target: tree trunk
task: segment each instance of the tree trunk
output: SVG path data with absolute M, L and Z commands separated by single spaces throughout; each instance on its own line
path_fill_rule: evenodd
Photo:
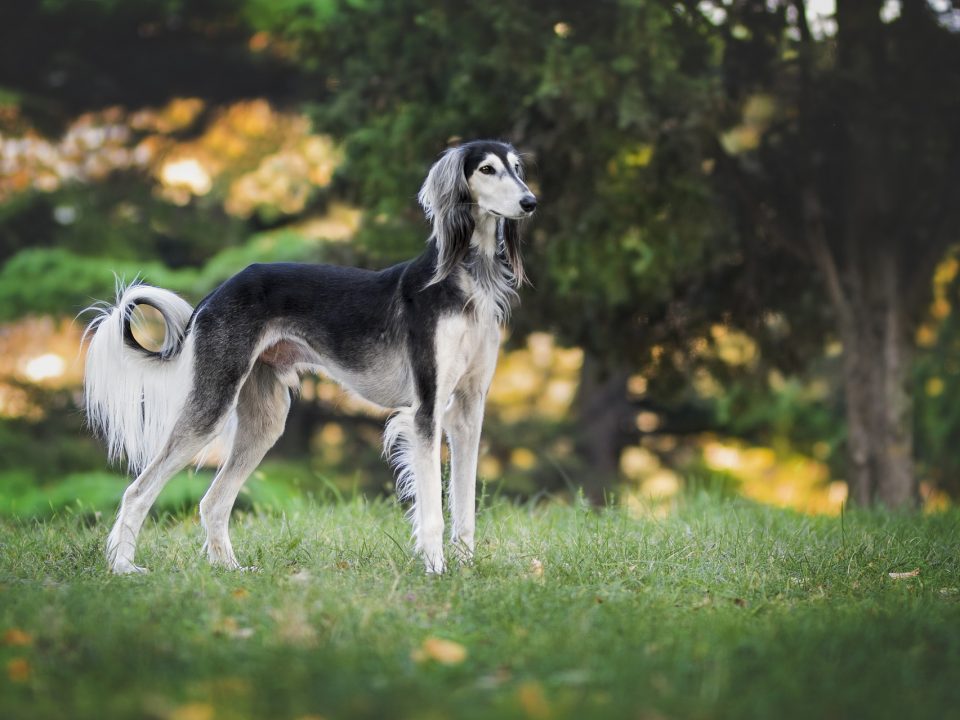
M 843 364 L 848 434 L 848 481 L 853 501 L 858 505 L 867 506 L 878 503 L 891 508 L 915 507 L 918 496 L 913 460 L 913 424 L 911 396 L 909 391 L 911 344 L 897 273 L 895 254 L 881 249 L 869 267 L 855 267 L 848 270 L 848 286 L 857 290 L 852 293 L 846 316 L 839 324 L 845 354 Z
M 628 373 L 624 371 L 606 371 L 600 360 L 585 352 L 576 402 L 577 422 L 576 452 L 584 464 L 585 470 L 581 484 L 587 499 L 596 506 L 604 503 L 608 492 L 615 484 L 619 475 L 619 461 L 628 433 L 625 424 L 629 425 L 635 412 L 628 400 L 626 388 Z

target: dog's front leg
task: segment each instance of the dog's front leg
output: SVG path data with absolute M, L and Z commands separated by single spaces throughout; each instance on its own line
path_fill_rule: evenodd
M 451 541 L 455 552 L 461 562 L 468 562 L 472 559 L 474 550 L 477 464 L 483 414 L 484 394 L 475 389 L 466 389 L 456 392 L 444 418 L 444 425 L 448 436 L 451 454 L 451 471 L 449 497 L 452 524 Z
M 443 537 L 444 523 L 442 505 L 442 489 L 440 465 L 440 431 L 432 412 L 428 414 L 424 411 L 416 414 L 414 437 L 412 444 L 413 477 L 415 485 L 415 505 L 413 517 L 417 551 L 422 555 L 427 573 L 443 573 L 445 569 L 443 550 Z

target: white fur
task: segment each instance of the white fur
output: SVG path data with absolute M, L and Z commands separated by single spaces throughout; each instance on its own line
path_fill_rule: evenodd
M 395 467 L 399 499 L 413 501 L 407 516 L 412 523 L 416 549 L 422 556 L 428 573 L 444 572 L 442 491 L 439 452 L 443 429 L 447 430 L 453 457 L 453 475 L 450 489 L 453 523 L 451 538 L 460 558 L 465 561 L 472 556 L 474 539 L 476 466 L 483 401 L 495 367 L 499 342 L 499 329 L 494 317 L 479 318 L 474 315 L 458 315 L 445 318 L 438 324 L 435 349 L 437 364 L 436 428 L 428 441 L 416 430 L 416 407 L 401 408 L 387 423 L 384 439 L 385 452 Z
M 172 292 L 145 285 L 132 285 L 125 288 L 121 285 L 118 289 L 116 306 L 99 310 L 99 315 L 88 328 L 87 334 L 92 334 L 87 351 L 84 381 L 85 406 L 88 422 L 105 438 L 110 462 L 116 462 L 125 457 L 131 470 L 138 473 L 161 451 L 183 406 L 192 381 L 193 340 L 188 337 L 178 355 L 170 360 L 159 360 L 126 347 L 123 336 L 123 326 L 138 303 L 146 301 L 158 308 L 167 322 L 167 330 L 161 354 L 171 353 L 179 344 L 192 312 L 191 306 Z
M 516 174 L 510 175 L 499 157 L 491 153 L 479 164 L 480 169 L 486 164 L 493 168 L 493 174 L 473 173 L 468 181 L 468 185 L 477 205 L 480 209 L 499 216 L 517 219 L 525 217 L 528 213 L 519 205 L 522 199 L 530 195 L 529 189 Z M 512 153 L 507 157 L 518 167 L 519 163 Z

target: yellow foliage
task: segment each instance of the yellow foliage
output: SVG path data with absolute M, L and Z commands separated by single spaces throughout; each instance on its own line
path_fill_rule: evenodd
M 646 167 L 652 160 L 654 153 L 654 146 L 650 144 L 638 144 L 624 153 L 623 158 L 624 164 L 629 167 Z
M 128 121 L 132 128 L 143 131 L 151 131 L 163 134 L 169 134 L 183 130 L 192 125 L 203 111 L 205 107 L 204 100 L 197 98 L 174 98 L 164 107 L 158 110 L 149 108 L 141 109 L 130 114 Z
M 928 323 L 924 323 L 919 326 L 916 333 L 916 342 L 921 347 L 931 347 L 936 344 L 937 336 L 937 331 L 933 326 Z
M 498 477 L 502 472 L 502 465 L 498 459 L 489 455 L 483 455 L 479 460 L 478 468 L 480 476 L 484 478 L 491 478 Z
M 636 396 L 642 396 L 647 392 L 648 386 L 648 379 L 640 374 L 629 376 L 627 387 L 629 394 Z
M 736 366 L 747 365 L 756 360 L 758 353 L 755 341 L 746 334 L 721 325 L 714 325 L 711 329 L 711 334 L 714 340 L 717 356 L 728 365 Z
M 13 658 L 7 662 L 7 675 L 11 682 L 18 683 L 23 683 L 29 680 L 32 673 L 32 669 L 28 660 L 24 658 Z
M 638 481 L 652 473 L 660 467 L 660 462 L 656 455 L 647 448 L 636 446 L 631 446 L 624 449 L 620 458 L 620 469 L 624 476 L 631 480 Z
M 742 494 L 757 501 L 781 507 L 787 507 L 803 512 L 837 514 L 847 494 L 846 484 L 839 481 L 830 482 L 827 467 L 819 461 L 797 454 L 779 455 L 771 448 L 747 446 L 741 443 L 732 442 L 708 441 L 703 448 L 703 456 L 707 465 L 713 469 L 730 472 L 740 481 Z
M 945 383 L 941 377 L 931 377 L 926 381 L 925 388 L 926 394 L 930 397 L 938 397 L 945 391 Z
M 720 142 L 725 151 L 730 155 L 735 155 L 758 149 L 763 136 L 776 114 L 777 108 L 775 99 L 769 95 L 757 94 L 749 97 L 743 106 L 741 123 L 720 134 Z
M 521 447 L 513 450 L 511 454 L 511 464 L 521 470 L 530 470 L 537 465 L 537 456 L 530 449 Z
M 55 389 L 74 387 L 80 384 L 83 366 L 79 351 L 81 332 L 79 326 L 67 320 L 45 317 L 27 317 L 15 322 L 4 325 L 4 332 L 0 334 L 0 417 L 21 417 L 40 418 L 43 411 L 18 384 L 25 383 Z
M 665 499 L 673 497 L 680 491 L 681 485 L 679 476 L 674 472 L 666 468 L 661 467 L 644 479 L 640 486 L 640 495 L 652 499 Z
M 723 390 L 721 385 L 706 368 L 697 368 L 694 372 L 692 380 L 692 385 L 695 391 L 700 397 L 707 398 L 713 398 L 718 397 L 722 394 Z
M 15 628 L 11 628 L 6 631 L 3 636 L 3 644 L 15 647 L 23 647 L 32 645 L 33 641 L 33 637 L 28 633 L 22 630 Z
M 636 417 L 636 426 L 641 432 L 650 433 L 656 430 L 660 424 L 660 418 L 656 413 L 649 411 L 642 411 Z
M 938 320 L 942 320 L 948 316 L 949 316 L 951 309 L 951 303 L 945 298 L 941 297 L 934 300 L 931 306 L 930 312 L 933 317 Z
M 552 336 L 545 333 L 533 333 L 527 338 L 527 347 L 502 354 L 489 395 L 488 412 L 507 422 L 514 422 L 531 416 L 549 419 L 561 419 L 566 416 L 575 397 L 583 354 L 579 348 L 558 348 Z
M 938 264 L 934 274 L 934 285 L 937 287 L 946 287 L 955 279 L 960 269 L 960 259 L 955 255 L 951 255 Z

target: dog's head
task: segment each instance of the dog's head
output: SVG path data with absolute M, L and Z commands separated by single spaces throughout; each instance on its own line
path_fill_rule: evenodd
M 437 271 L 430 284 L 444 279 L 468 253 L 475 224 L 475 213 L 492 215 L 498 218 L 498 251 L 503 253 L 512 271 L 517 287 L 525 280 L 520 251 L 519 222 L 534 212 L 538 202 L 525 183 L 521 158 L 510 144 L 493 141 L 474 141 L 446 151 L 431 168 L 419 194 L 419 200 L 428 218 L 432 221 L 439 254 Z

